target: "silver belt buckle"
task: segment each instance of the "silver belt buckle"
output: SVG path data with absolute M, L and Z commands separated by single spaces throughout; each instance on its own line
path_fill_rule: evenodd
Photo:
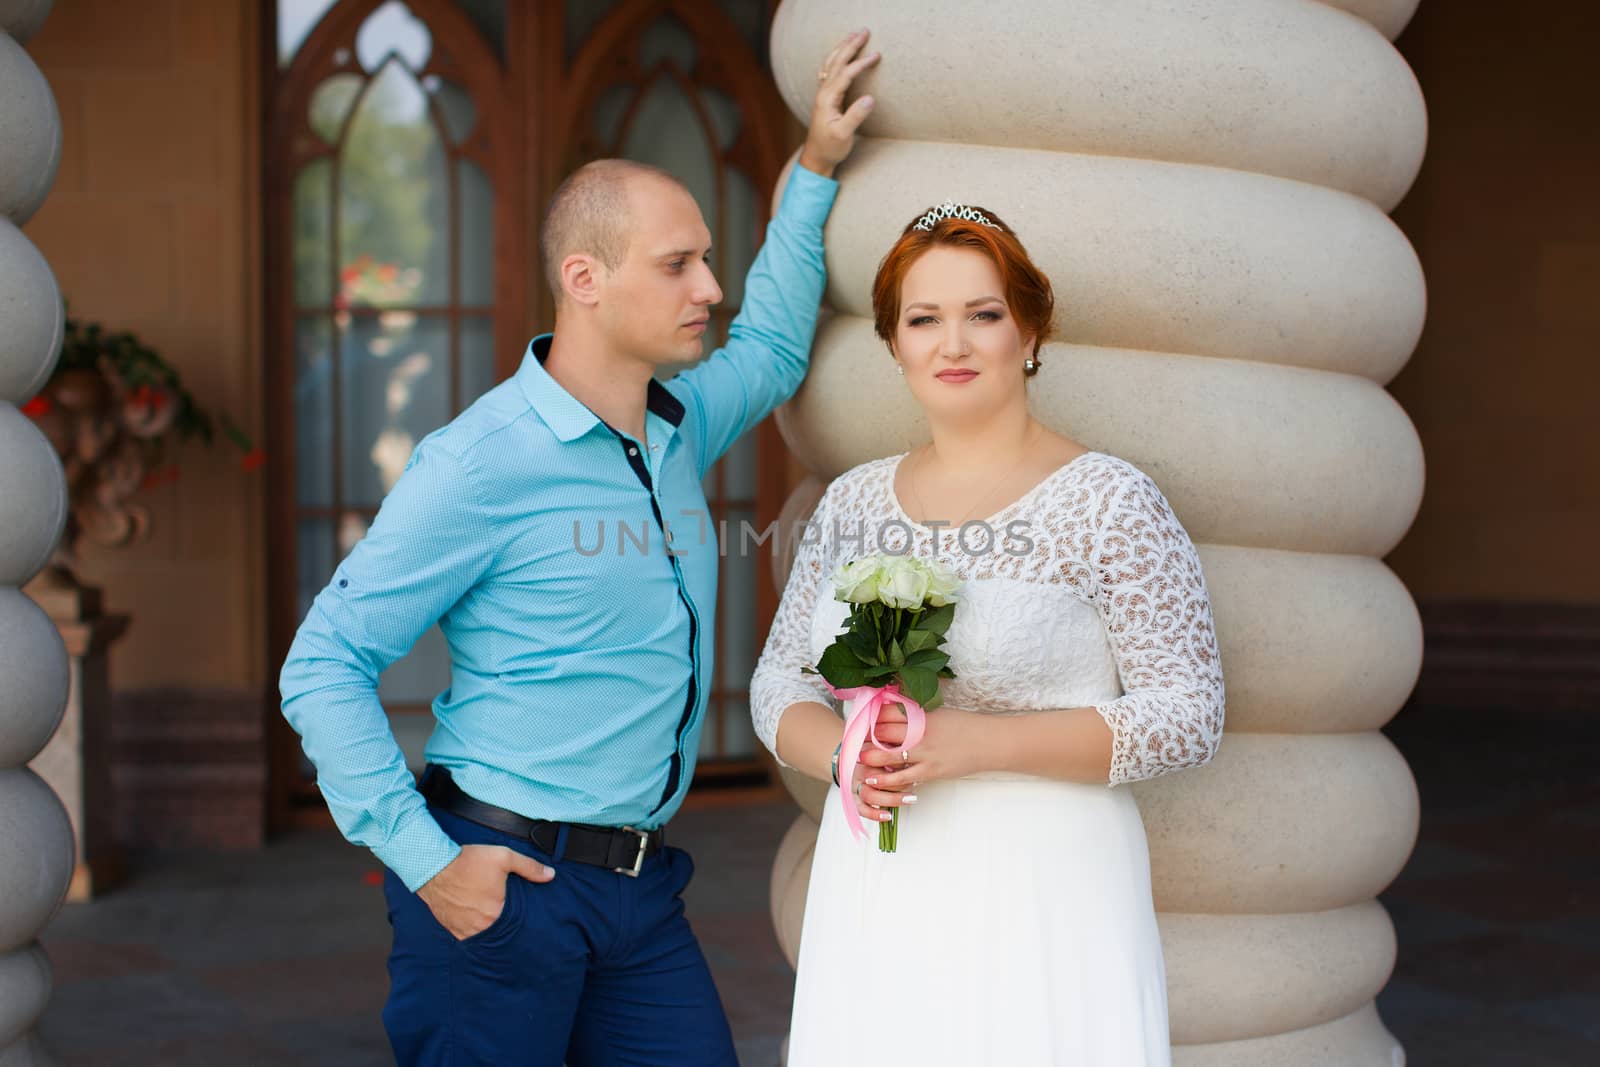
M 614 868 L 615 872 L 620 873 L 632 878 L 638 878 L 645 857 L 649 839 L 649 832 L 630 827 L 622 827 L 624 831 L 638 835 L 639 841 L 639 847 L 631 868 L 625 867 Z

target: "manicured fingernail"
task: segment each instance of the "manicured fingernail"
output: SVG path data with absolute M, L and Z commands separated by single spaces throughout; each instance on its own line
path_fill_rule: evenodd
M 917 803 L 918 799 L 917 795 L 913 794 L 907 794 L 902 796 L 901 800 L 903 804 L 913 804 Z
M 877 817 L 881 821 L 889 821 L 893 816 L 888 812 L 880 812 Z
M 875 786 L 878 784 L 878 779 L 874 777 L 870 777 L 865 779 L 865 784 Z

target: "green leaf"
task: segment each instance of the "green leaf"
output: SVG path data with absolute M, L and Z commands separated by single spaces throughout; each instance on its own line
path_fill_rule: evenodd
M 905 665 L 935 673 L 945 668 L 949 662 L 950 656 L 946 653 L 935 650 L 922 650 L 906 658 Z
M 900 668 L 885 663 L 864 668 L 864 674 L 872 684 L 885 685 L 897 674 Z
M 888 651 L 888 663 L 897 668 L 904 666 L 907 662 L 906 657 L 898 641 L 891 640 Z
M 850 633 L 857 636 L 852 645 L 867 663 L 879 663 L 885 661 L 886 655 L 883 648 L 875 615 L 868 607 L 860 607 L 852 612 Z
M 868 684 L 869 680 L 866 673 L 866 669 L 858 665 L 853 667 L 833 667 L 824 669 L 818 672 L 836 689 L 848 689 Z
M 897 638 L 897 627 L 894 610 L 880 606 L 876 633 L 881 646 L 886 650 L 891 642 Z
M 925 708 L 929 707 L 929 702 L 938 694 L 938 685 L 936 673 L 916 668 L 905 668 L 900 672 L 903 692 Z
M 941 636 L 922 629 L 913 628 L 902 643 L 903 648 L 907 655 L 908 661 L 915 653 L 928 649 L 936 648 Z
M 941 636 L 945 634 L 954 618 L 955 604 L 951 603 L 931 610 L 926 613 L 918 624 L 918 628 Z
M 837 641 L 826 648 L 817 666 L 820 673 L 832 682 L 837 672 L 851 672 L 860 673 L 865 665 L 854 652 L 842 643 Z M 836 686 L 841 683 L 833 682 Z
M 854 630 L 845 633 L 839 640 L 849 648 L 863 664 L 874 664 L 882 661 L 874 636 Z

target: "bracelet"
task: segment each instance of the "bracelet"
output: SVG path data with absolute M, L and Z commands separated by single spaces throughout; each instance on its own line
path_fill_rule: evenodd
M 839 773 L 839 761 L 842 749 L 842 740 L 835 748 L 832 755 L 831 764 L 831 775 L 833 783 L 836 787 L 840 786 Z

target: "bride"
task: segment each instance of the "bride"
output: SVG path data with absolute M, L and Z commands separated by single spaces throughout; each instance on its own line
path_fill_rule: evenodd
M 862 464 L 833 481 L 811 519 L 821 536 L 801 545 L 750 689 L 756 729 L 782 763 L 827 780 L 843 733 L 835 702 L 816 675 L 804 674 L 843 625 L 848 606 L 832 598 L 831 576 L 839 564 L 877 551 L 939 558 L 965 582 L 946 644 L 954 674 L 916 747 L 883 753 L 869 745 L 849 787 L 864 819 L 883 820 L 901 806 L 898 852 L 886 854 L 847 831 L 835 782 L 816 843 L 799 956 L 788 1065 L 1162 1065 L 1170 1062 L 1165 982 L 1143 824 L 1126 783 L 1206 763 L 1218 747 L 1223 723 L 1223 681 L 1205 582 L 1195 548 L 1153 480 L 1131 464 L 1054 433 L 1030 414 L 1026 393 L 1053 316 L 1052 289 L 1010 228 L 986 209 L 945 203 L 908 225 L 879 268 L 872 291 L 876 328 L 931 427 L 930 443 L 905 454 Z M 890 724 L 879 736 L 903 744 L 905 726 Z

